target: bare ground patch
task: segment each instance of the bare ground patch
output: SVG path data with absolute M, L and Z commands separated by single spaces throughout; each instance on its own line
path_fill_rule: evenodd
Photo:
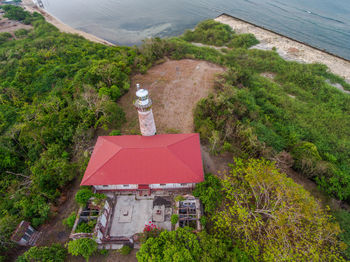
M 193 110 L 200 99 L 206 98 L 211 91 L 213 91 L 215 74 L 224 72 L 224 68 L 214 64 L 204 61 L 185 59 L 177 61 L 170 60 L 153 67 L 144 75 L 139 74 L 134 76 L 132 80 L 132 86 L 128 94 L 122 97 L 120 104 L 126 113 L 127 123 L 124 127 L 123 133 L 127 134 L 139 132 L 139 128 L 137 112 L 132 104 L 135 97 L 136 87 L 136 83 L 140 83 L 141 87 L 149 90 L 153 103 L 153 112 L 158 134 L 175 132 L 186 133 L 194 132 L 193 115 Z
M 0 33 L 5 32 L 10 32 L 8 33 L 14 34 L 14 32 L 20 29 L 24 29 L 29 30 L 33 28 L 31 25 L 26 25 L 20 22 L 14 20 L 10 20 L 7 18 L 3 17 L 2 13 L 1 15 L 0 13 Z

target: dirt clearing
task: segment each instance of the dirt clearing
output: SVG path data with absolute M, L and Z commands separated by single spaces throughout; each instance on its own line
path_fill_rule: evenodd
M 153 103 L 153 112 L 158 134 L 165 133 L 189 133 L 194 131 L 193 116 L 193 111 L 198 101 L 202 98 L 206 98 L 209 93 L 213 91 L 215 75 L 224 72 L 224 68 L 214 64 L 204 61 L 186 59 L 175 61 L 170 60 L 149 69 L 147 73 L 143 75 L 139 74 L 133 77 L 131 90 L 121 99 L 120 104 L 126 113 L 127 123 L 124 127 L 124 134 L 136 133 L 139 132 L 139 128 L 137 112 L 133 105 L 133 100 L 135 99 L 136 83 L 140 84 L 142 88 L 149 90 Z

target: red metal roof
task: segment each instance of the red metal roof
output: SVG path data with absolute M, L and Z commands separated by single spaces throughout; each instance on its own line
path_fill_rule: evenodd
M 97 141 L 95 147 L 81 183 L 81 185 L 107 185 L 130 184 L 192 183 L 197 183 L 204 180 L 202 159 L 201 156 L 199 134 L 163 134 L 165 135 L 143 136 L 136 136 L 132 135 L 122 136 L 100 136 Z

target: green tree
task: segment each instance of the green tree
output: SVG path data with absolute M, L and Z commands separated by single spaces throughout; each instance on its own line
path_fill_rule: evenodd
M 59 244 L 53 244 L 53 245 L 46 247 L 47 246 L 42 246 L 38 247 L 36 246 L 32 247 L 16 260 L 19 262 L 64 262 L 67 256 L 67 250 Z
M 98 245 L 97 244 L 93 239 L 85 238 L 80 238 L 82 239 L 73 240 L 67 243 L 68 252 L 74 256 L 83 256 L 87 262 L 89 261 L 89 259 L 97 250 Z
M 136 256 L 139 262 L 154 261 L 172 261 L 176 262 L 203 261 L 207 262 L 222 261 L 249 261 L 246 255 L 232 244 L 231 240 L 223 240 L 217 239 L 210 235 L 202 231 L 199 235 L 193 234 L 190 228 L 179 228 L 175 231 L 163 231 L 157 238 L 150 238 L 142 245 L 140 250 L 137 252 Z
M 301 260 L 344 261 L 340 254 L 342 244 L 338 241 L 337 236 L 340 232 L 339 226 L 311 195 L 301 186 L 295 183 L 277 170 L 273 163 L 265 160 L 251 159 L 247 161 L 236 159 L 234 164 L 230 165 L 231 169 L 222 182 L 224 195 L 223 209 L 212 216 L 216 229 L 220 236 L 229 236 L 233 239 L 238 240 L 239 246 L 256 260 L 263 261 L 290 260 L 303 261 Z

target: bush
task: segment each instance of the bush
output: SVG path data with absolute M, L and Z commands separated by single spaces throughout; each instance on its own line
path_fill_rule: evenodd
M 52 261 L 59 262 L 64 262 L 67 256 L 67 250 L 59 244 L 54 244 L 48 247 L 44 246 L 37 247 L 37 246 L 32 247 L 22 255 L 15 261 L 19 262 L 48 262 Z
M 76 193 L 75 198 L 76 202 L 81 205 L 86 205 L 88 201 L 93 195 L 92 191 L 90 189 L 84 188 L 82 189 L 81 189 Z
M 4 43 L 5 42 L 11 38 L 12 36 L 11 34 L 7 32 L 2 32 L 4 33 L 0 33 L 0 44 Z
M 74 256 L 83 256 L 87 262 L 88 262 L 90 257 L 96 252 L 98 248 L 98 244 L 92 239 L 86 238 L 80 238 L 82 239 L 73 240 L 67 243 L 68 252 Z
M 184 201 L 185 199 L 182 195 L 178 195 L 173 199 L 177 202 Z
M 173 214 L 171 217 L 171 224 L 173 225 L 177 224 L 178 220 L 179 220 L 179 216 L 177 214 Z
M 204 205 L 204 209 L 207 214 L 213 214 L 214 210 L 218 207 L 222 200 L 222 195 L 221 191 L 222 187 L 221 182 L 219 178 L 209 173 L 205 175 L 205 180 L 202 182 L 197 184 L 193 192 L 194 196 L 199 198 L 203 204 Z
M 239 34 L 234 37 L 228 45 L 229 47 L 242 48 L 249 48 L 253 46 L 258 44 L 259 42 L 253 34 Z
M 94 227 L 95 229 L 96 223 L 98 221 L 94 220 L 90 220 L 89 222 L 85 222 L 83 221 L 79 223 L 75 231 L 77 233 L 93 233 Z
M 117 251 L 119 252 L 119 253 L 123 255 L 127 255 L 130 254 L 131 250 L 132 252 L 132 248 L 131 247 L 127 245 L 123 245 L 123 247 Z
M 28 35 L 29 31 L 29 30 L 24 29 L 20 29 L 14 32 L 14 33 L 16 37 L 20 38 L 25 36 Z
M 232 40 L 234 36 L 234 32 L 230 26 L 217 22 L 213 20 L 205 20 L 207 21 L 200 22 L 193 31 L 187 30 L 183 36 L 183 39 L 189 42 L 196 42 L 205 44 L 218 46 L 222 46 L 228 43 Z
M 70 229 L 72 229 L 74 225 L 76 218 L 76 212 L 73 211 L 70 215 L 70 216 L 65 219 L 62 221 L 63 225 L 67 226 Z

